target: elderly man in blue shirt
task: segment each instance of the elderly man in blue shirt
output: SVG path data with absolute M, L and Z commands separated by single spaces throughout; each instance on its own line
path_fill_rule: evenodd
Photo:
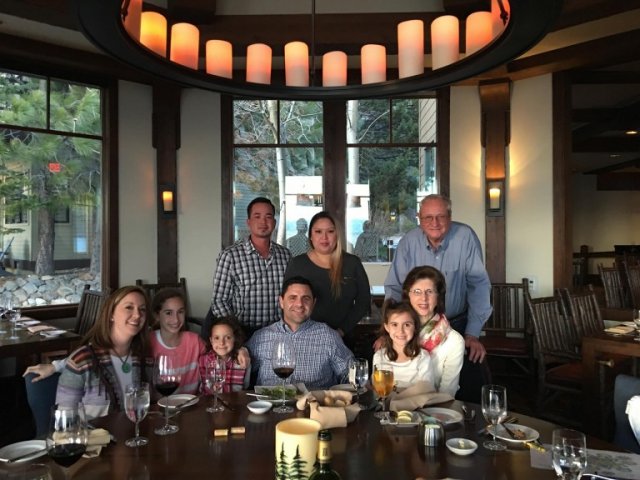
M 406 233 L 400 241 L 391 267 L 385 281 L 385 297 L 400 300 L 402 295 L 402 283 L 411 269 L 417 266 L 427 265 L 437 268 L 444 274 L 446 281 L 446 314 L 453 328 L 464 336 L 466 346 L 469 350 L 469 360 L 481 363 L 487 353 L 478 339 L 484 324 L 492 313 L 490 298 L 491 284 L 484 264 L 480 242 L 476 234 L 468 225 L 451 220 L 451 202 L 448 197 L 441 195 L 429 195 L 422 200 L 419 212 L 420 226 Z
M 252 369 L 257 375 L 257 385 L 278 385 L 281 381 L 275 374 L 271 365 L 272 350 L 276 341 L 284 337 L 289 339 L 294 347 L 296 358 L 296 366 L 291 378 L 291 383 L 302 382 L 310 389 L 324 389 L 336 384 L 346 383 L 348 375 L 348 364 L 353 355 L 337 332 L 326 324 L 309 319 L 315 303 L 315 295 L 310 282 L 305 278 L 297 276 L 286 280 L 283 284 L 279 300 L 279 304 L 282 310 L 282 320 L 256 331 L 246 344 L 251 356 Z

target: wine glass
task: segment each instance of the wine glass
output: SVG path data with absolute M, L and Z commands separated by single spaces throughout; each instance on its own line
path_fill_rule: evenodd
M 392 392 L 394 385 L 394 377 L 392 365 L 386 363 L 382 363 L 378 365 L 374 365 L 374 369 L 372 377 L 372 384 L 375 391 L 379 397 L 382 405 L 382 410 L 374 414 L 375 417 L 380 419 L 382 423 L 389 423 L 389 414 L 386 408 L 386 397 Z
M 584 433 L 574 430 L 562 428 L 553 431 L 552 436 L 552 463 L 558 478 L 569 480 L 579 479 L 586 468 L 587 464 L 587 458 L 586 439 Z
M 124 405 L 126 414 L 129 419 L 135 423 L 135 436 L 125 441 L 125 445 L 129 447 L 134 447 L 143 446 L 148 444 L 148 439 L 139 435 L 139 424 L 146 416 L 148 412 L 150 404 L 150 397 L 149 384 L 144 381 L 139 384 L 131 385 L 127 385 L 125 391 Z
M 161 435 L 167 435 L 175 433 L 180 430 L 178 426 L 169 423 L 169 401 L 167 397 L 174 393 L 180 384 L 181 378 L 177 363 L 173 356 L 169 355 L 160 355 L 155 359 L 153 376 L 154 388 L 164 397 L 164 410 L 165 424 L 161 427 L 154 430 L 154 433 Z
M 274 346 L 271 359 L 272 368 L 275 374 L 282 379 L 282 401 L 281 405 L 273 409 L 273 412 L 278 413 L 289 413 L 293 412 L 293 408 L 285 405 L 286 401 L 286 394 L 285 385 L 286 379 L 292 375 L 295 369 L 296 363 L 294 348 L 291 342 L 287 338 L 282 338 L 277 340 Z
M 74 406 L 70 406 L 54 405 L 51 409 L 51 415 L 48 433 L 46 439 L 46 446 L 48 454 L 56 463 L 66 469 L 78 461 L 85 452 L 87 446 L 89 433 L 87 427 L 84 407 L 82 403 L 78 403 Z
M 488 449 L 497 451 L 506 449 L 506 445 L 497 441 L 496 436 L 497 425 L 507 416 L 507 398 L 506 387 L 498 385 L 483 385 L 481 393 L 481 402 L 482 412 L 486 421 L 493 425 L 492 434 L 494 440 L 484 442 L 483 446 Z
M 640 342 L 640 310 L 634 308 L 633 313 L 633 321 L 635 326 L 636 332 L 636 336 L 633 340 L 638 341 Z
M 4 334 L 9 332 L 6 329 L 4 321 L 5 319 L 5 314 L 6 310 L 5 305 L 5 299 L 0 299 L 0 334 Z
M 222 390 L 226 377 L 226 362 L 221 357 L 217 357 L 212 360 L 206 365 L 205 382 L 207 389 L 213 392 L 214 396 L 214 404 L 205 410 L 209 413 L 213 413 L 223 411 L 225 406 L 218 404 L 218 395 Z
M 357 401 L 358 405 L 363 408 L 367 407 L 360 403 L 360 389 L 367 384 L 369 376 L 369 367 L 368 360 L 363 358 L 354 358 L 349 361 L 349 383 L 356 389 Z
M 9 339 L 14 340 L 20 339 L 16 332 L 21 329 L 18 327 L 16 322 L 20 319 L 21 313 L 19 308 L 14 308 L 12 303 L 9 299 L 6 304 L 5 317 L 9 320 L 11 327 L 11 334 Z

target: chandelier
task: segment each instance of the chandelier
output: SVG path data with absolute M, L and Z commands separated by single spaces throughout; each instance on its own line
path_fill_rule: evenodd
M 247 46 L 245 70 L 233 70 L 233 45 L 222 38 L 200 38 L 197 26 L 185 22 L 172 23 L 157 11 L 143 11 L 143 0 L 73 0 L 81 30 L 90 41 L 111 56 L 157 77 L 184 85 L 223 93 L 256 98 L 310 100 L 386 97 L 434 89 L 462 81 L 503 65 L 522 54 L 538 42 L 547 33 L 560 10 L 563 0 L 492 0 L 492 11 L 476 12 L 464 19 L 466 38 L 465 56 L 460 55 L 459 18 L 449 15 L 438 16 L 429 26 L 419 19 L 402 22 L 398 26 L 397 64 L 398 78 L 387 79 L 387 55 L 383 45 L 363 45 L 359 59 L 361 82 L 346 84 L 347 55 L 341 51 L 315 52 L 315 0 L 312 0 L 310 54 L 306 43 L 292 39 L 284 48 L 285 83 L 271 82 L 272 52 L 267 40 Z M 425 63 L 424 36 L 431 34 L 431 65 Z

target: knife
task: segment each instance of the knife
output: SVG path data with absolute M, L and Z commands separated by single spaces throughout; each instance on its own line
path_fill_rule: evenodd
M 509 416 L 500 424 L 509 423 L 517 423 L 518 421 L 517 417 Z M 477 435 L 481 435 L 488 434 L 489 432 L 488 427 L 491 425 L 488 425 L 478 430 Z
M 233 412 L 234 410 L 234 408 L 229 405 L 229 403 L 222 399 L 223 398 L 218 397 L 218 401 L 230 411 Z
M 30 451 L 26 453 L 20 455 L 9 459 L 0 458 L 0 462 L 10 463 L 14 463 L 15 462 L 31 456 L 39 454 L 47 451 L 46 447 L 34 451 Z

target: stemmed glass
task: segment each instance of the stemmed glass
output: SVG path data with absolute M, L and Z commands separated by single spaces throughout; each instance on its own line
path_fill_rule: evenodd
M 60 466 L 67 468 L 74 464 L 85 453 L 88 441 L 88 431 L 83 403 L 79 403 L 74 406 L 68 406 L 54 405 L 51 410 L 51 415 L 49 429 L 46 439 L 46 444 L 48 455 Z
M 498 385 L 483 385 L 481 393 L 481 402 L 482 412 L 486 421 L 493 425 L 492 434 L 493 440 L 484 442 L 483 445 L 486 449 L 497 451 L 506 449 L 506 445 L 497 441 L 496 436 L 497 425 L 507 417 L 507 396 L 506 387 Z
M 367 407 L 360 403 L 360 389 L 366 385 L 369 377 L 369 367 L 368 360 L 363 358 L 352 358 L 349 363 L 349 383 L 355 388 L 357 397 L 357 402 L 360 407 L 365 408 Z
M 226 377 L 226 363 L 222 358 L 217 357 L 206 365 L 205 382 L 207 389 L 213 392 L 214 396 L 214 404 L 205 410 L 209 413 L 213 413 L 223 411 L 225 406 L 218 404 L 218 395 L 222 390 Z
M 9 339 L 14 340 L 19 339 L 19 338 L 16 332 L 19 329 L 16 322 L 21 318 L 21 312 L 19 308 L 14 308 L 11 301 L 9 300 L 6 305 L 5 316 L 10 321 L 11 327 L 11 334 Z
M 154 370 L 153 377 L 154 387 L 164 398 L 164 407 L 165 425 L 154 430 L 154 433 L 161 435 L 167 435 L 175 433 L 179 431 L 179 426 L 169 423 L 169 402 L 167 397 L 174 393 L 180 384 L 181 379 L 181 375 L 178 369 L 178 365 L 173 356 L 167 355 L 159 355 L 156 359 L 154 365 Z
M 558 478 L 569 480 L 579 479 L 586 468 L 587 464 L 587 458 L 586 439 L 584 433 L 569 429 L 561 428 L 553 431 L 552 436 L 552 463 Z
M 6 324 L 2 321 L 5 319 L 6 308 L 5 307 L 5 301 L 4 299 L 0 299 L 0 334 L 4 334 L 7 333 L 6 327 L 4 325 Z
M 636 332 L 636 336 L 633 340 L 638 341 L 640 342 L 640 310 L 634 308 L 633 313 L 633 321 L 635 326 Z
M 148 444 L 148 439 L 139 435 L 139 424 L 146 416 L 148 412 L 150 404 L 150 397 L 149 384 L 144 381 L 139 384 L 131 385 L 127 385 L 125 391 L 124 405 L 126 414 L 129 419 L 135 423 L 135 437 L 126 440 L 125 445 L 129 447 L 134 447 L 143 446 Z
M 293 412 L 293 408 L 285 405 L 286 401 L 286 394 L 285 385 L 286 379 L 292 375 L 295 369 L 296 363 L 295 352 L 292 344 L 287 338 L 282 338 L 277 340 L 273 348 L 271 362 L 274 373 L 280 378 L 282 379 L 282 401 L 281 405 L 273 409 L 273 412 L 278 413 L 289 413 Z
M 380 419 L 382 423 L 389 423 L 389 414 L 386 408 L 386 397 L 392 392 L 394 385 L 394 378 L 393 369 L 390 364 L 383 363 L 379 365 L 374 365 L 374 369 L 372 377 L 372 385 L 381 402 L 382 410 L 374 414 L 375 417 Z

